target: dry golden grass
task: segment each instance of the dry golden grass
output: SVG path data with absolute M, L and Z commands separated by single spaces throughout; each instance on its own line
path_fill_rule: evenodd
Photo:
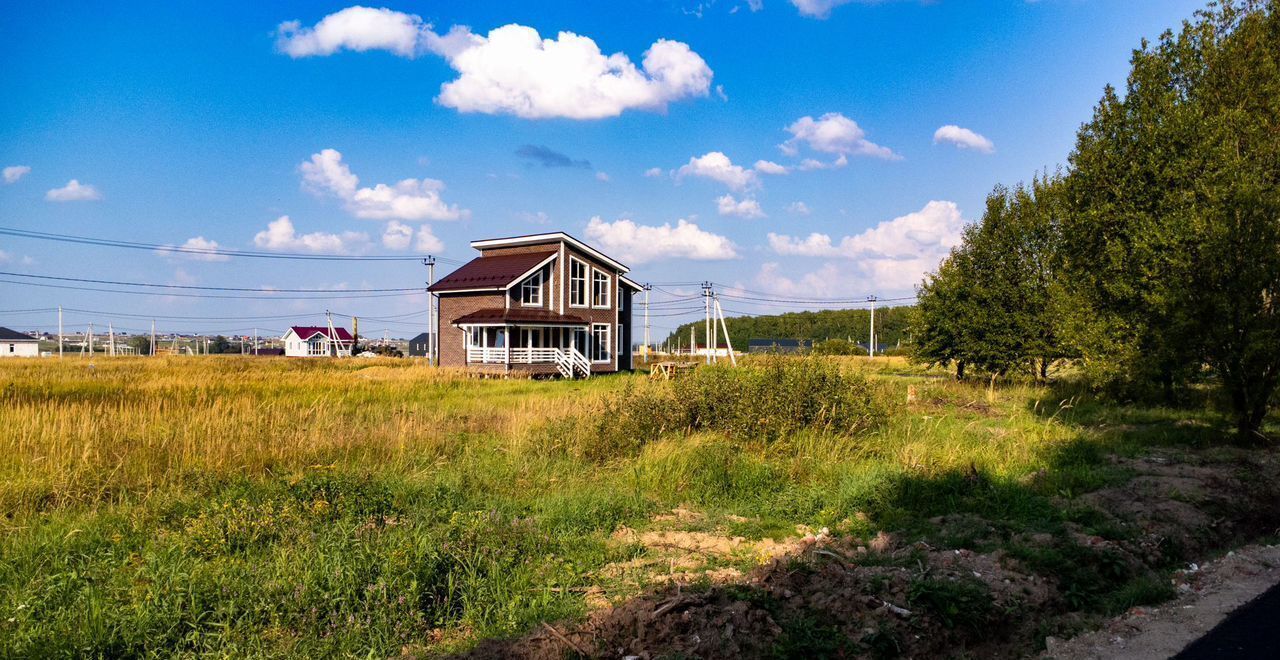
M 562 412 L 564 398 L 583 389 L 582 385 L 520 381 L 477 381 L 458 371 L 439 370 L 406 360 L 292 360 L 231 356 L 203 358 L 188 357 L 42 360 L 12 360 L 0 365 L 0 390 L 5 400 L 0 415 L 0 508 L 8 512 L 38 500 L 44 507 L 71 501 L 111 499 L 124 493 L 142 494 L 177 480 L 205 474 L 258 476 L 313 465 L 369 466 L 383 472 L 412 469 L 459 450 L 459 439 L 477 434 L 516 437 L 531 423 Z

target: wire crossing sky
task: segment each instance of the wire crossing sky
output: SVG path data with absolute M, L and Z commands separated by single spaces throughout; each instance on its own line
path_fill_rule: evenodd
M 1187 18 L 1202 3 L 1182 0 L 1014 0 L 849 2 L 802 0 L 646 0 L 632 3 L 478 2 L 406 2 L 365 7 L 339 3 L 8 3 L 0 26 L 0 309 L 0 325 L 47 330 L 57 305 L 122 320 L 167 317 L 172 324 L 311 321 L 327 309 L 380 319 L 410 337 L 425 326 L 425 255 L 436 257 L 438 277 L 474 256 L 471 239 L 566 230 L 631 266 L 633 280 L 653 283 L 654 333 L 661 334 L 700 313 L 698 282 L 713 280 L 726 306 L 745 314 L 864 306 L 872 294 L 883 304 L 909 304 L 916 284 L 956 245 L 964 226 L 979 217 L 990 188 L 1063 163 L 1105 85 L 1122 83 L 1131 49 Z

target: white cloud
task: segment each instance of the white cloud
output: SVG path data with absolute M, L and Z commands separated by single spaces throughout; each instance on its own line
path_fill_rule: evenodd
M 665 259 L 681 258 L 696 260 L 722 260 L 735 258 L 737 254 L 735 245 L 726 237 L 702 230 L 696 224 L 680 219 L 674 227 L 668 223 L 658 226 L 639 225 L 628 219 L 621 219 L 611 223 L 603 221 L 598 216 L 591 219 L 586 228 L 585 235 L 608 253 L 615 254 L 623 261 L 638 264 Z
M 747 0 L 747 4 L 750 10 L 754 13 L 763 10 L 763 0 Z
M 3 168 L 2 173 L 3 179 L 6 184 L 13 184 L 19 180 L 31 171 L 30 166 L 10 166 Z
M 803 16 L 822 20 L 828 18 L 832 9 L 851 2 L 854 0 L 789 0 L 798 9 L 800 14 Z
M 757 160 L 754 166 L 754 170 L 762 174 L 777 175 L 784 175 L 789 173 L 789 168 L 774 162 L 765 160 Z
M 661 168 L 657 167 L 652 167 L 644 171 L 643 176 L 653 178 L 662 176 L 666 173 Z
M 431 179 L 405 179 L 393 185 L 377 184 L 373 187 L 359 187 L 359 180 L 342 161 L 342 154 L 334 149 L 326 149 L 313 155 L 299 166 L 306 187 L 319 194 L 330 194 L 342 200 L 346 209 L 358 218 L 382 220 L 453 220 L 469 216 L 469 211 L 444 202 L 439 194 L 445 187 L 442 181 Z
M 412 245 L 415 251 L 428 253 L 444 251 L 444 244 L 433 234 L 430 226 L 426 224 L 421 225 L 416 232 L 411 226 L 393 220 L 387 224 L 382 235 L 382 243 L 384 247 L 393 250 L 406 250 Z
M 828 234 L 814 233 L 802 238 L 770 233 L 768 239 L 771 249 L 779 255 L 836 258 L 852 260 L 855 277 L 873 282 L 877 288 L 905 291 L 917 284 L 925 273 L 934 269 L 960 241 L 964 221 L 958 208 L 952 201 L 931 201 L 918 211 L 883 222 L 857 235 L 845 236 L 837 244 Z
M 888 148 L 873 143 L 866 139 L 865 132 L 856 122 L 840 113 L 826 113 L 817 119 L 807 116 L 800 118 L 785 129 L 793 136 L 779 146 L 784 153 L 794 156 L 798 154 L 800 145 L 804 144 L 814 151 L 845 156 L 867 156 L 892 160 L 901 158 Z
M 48 190 L 44 198 L 49 201 L 63 202 L 72 201 L 93 201 L 102 199 L 102 194 L 91 184 L 80 184 L 78 180 L 72 179 L 64 187 Z
M 754 280 L 763 291 L 784 296 L 813 297 L 832 296 L 842 294 L 847 295 L 858 292 L 849 290 L 850 285 L 857 286 L 863 283 L 849 281 L 849 273 L 843 271 L 839 265 L 830 263 L 823 265 L 819 270 L 801 274 L 797 277 L 790 269 L 786 275 L 778 262 L 765 262 Z
M 444 250 L 444 245 L 442 241 L 434 235 L 429 225 L 422 224 L 417 231 L 414 245 L 417 252 L 424 253 L 437 253 Z
M 629 109 L 664 111 L 669 103 L 690 97 L 708 96 L 713 73 L 701 56 L 681 42 L 658 39 L 646 52 L 639 68 L 623 53 L 605 55 L 591 38 L 562 30 L 555 39 L 543 39 L 534 28 L 512 24 L 491 30 L 486 38 L 471 33 L 465 47 L 445 57 L 460 77 L 443 85 L 436 102 L 463 112 L 512 115 L 532 119 L 558 117 L 577 119 L 596 119 L 616 116 Z
M 342 254 L 365 252 L 369 244 L 369 236 L 362 232 L 345 232 L 338 234 L 319 232 L 298 235 L 290 218 L 285 214 L 269 224 L 267 229 L 257 233 L 253 239 L 255 246 L 268 250 Z
M 746 218 L 761 218 L 766 216 L 759 204 L 755 199 L 747 198 L 740 200 L 736 200 L 730 193 L 717 198 L 717 204 L 719 215 L 731 215 Z
M 753 171 L 732 163 L 730 159 L 723 152 L 713 151 L 698 157 L 691 158 L 689 162 L 679 168 L 676 172 L 677 178 L 692 176 L 706 178 L 720 182 L 735 191 L 741 191 L 757 186 L 759 182 L 757 174 Z
M 609 176 L 606 172 L 600 171 L 595 172 L 595 177 L 598 181 L 605 182 L 611 181 Z
M 387 224 L 382 235 L 382 243 L 384 247 L 394 250 L 405 250 L 411 245 L 414 233 L 413 228 L 398 221 L 393 220 Z
M 554 39 L 543 39 L 534 28 L 513 24 L 497 27 L 483 37 L 462 26 L 455 26 L 442 36 L 418 16 L 395 11 L 353 6 L 326 16 L 313 27 L 303 27 L 299 21 L 282 22 L 277 29 L 277 49 L 294 58 L 329 55 L 342 50 L 362 51 L 383 50 L 408 59 L 427 52 L 442 56 L 459 75 L 443 85 L 436 102 L 463 112 L 516 115 L 525 118 L 564 117 L 578 119 L 594 119 L 616 116 L 629 109 L 664 111 L 670 102 L 709 94 L 713 72 L 699 55 L 682 42 L 658 39 L 644 54 L 639 67 L 624 53 L 604 54 L 593 39 L 562 30 Z
M 385 50 L 404 57 L 412 57 L 418 54 L 430 31 L 430 25 L 423 23 L 420 17 L 388 9 L 353 6 L 328 15 L 313 27 L 304 29 L 298 20 L 280 23 L 277 29 L 277 49 L 293 58 L 332 54 L 343 49 L 356 51 Z
M 25 266 L 28 265 L 32 265 L 36 262 L 32 257 L 25 255 L 20 257 L 0 249 L 0 264 L 4 264 L 17 263 Z
M 188 239 L 179 247 L 181 251 L 172 249 L 173 246 L 167 246 L 157 249 L 156 253 L 167 257 L 182 258 L 199 261 L 216 262 L 224 262 L 230 260 L 231 256 L 218 252 L 222 248 L 215 240 L 205 239 L 202 235 Z
M 792 214 L 806 216 L 811 213 L 811 209 L 802 201 L 796 201 L 788 205 L 786 210 Z
M 970 149 L 988 154 L 994 153 L 995 145 L 991 140 L 969 129 L 953 125 L 948 125 L 938 128 L 933 138 L 935 144 L 944 142 L 953 144 L 962 149 Z

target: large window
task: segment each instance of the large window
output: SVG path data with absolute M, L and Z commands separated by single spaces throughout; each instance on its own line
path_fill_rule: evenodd
M 608 308 L 610 304 L 610 292 L 612 287 L 609 275 L 605 272 L 593 269 L 592 274 L 592 306 L 599 308 Z
M 542 306 L 543 272 L 539 271 L 524 281 L 520 287 L 520 299 L 523 306 Z
M 592 324 L 591 358 L 593 362 L 602 363 L 610 362 L 610 353 L 611 343 L 610 332 L 611 326 L 608 324 Z
M 576 259 L 570 258 L 570 305 L 576 307 L 583 307 L 587 306 L 587 265 L 583 262 Z

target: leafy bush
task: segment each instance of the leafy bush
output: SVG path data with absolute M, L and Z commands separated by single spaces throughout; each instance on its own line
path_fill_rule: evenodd
M 807 431 L 851 436 L 880 424 L 886 417 L 864 376 L 841 368 L 840 364 L 814 357 L 800 359 L 775 356 L 754 360 L 740 367 L 705 366 L 672 381 L 650 382 L 633 385 L 603 399 L 595 409 L 572 423 L 583 453 L 597 459 L 629 454 L 665 435 L 704 432 L 722 433 L 735 441 L 772 442 L 798 432 Z

